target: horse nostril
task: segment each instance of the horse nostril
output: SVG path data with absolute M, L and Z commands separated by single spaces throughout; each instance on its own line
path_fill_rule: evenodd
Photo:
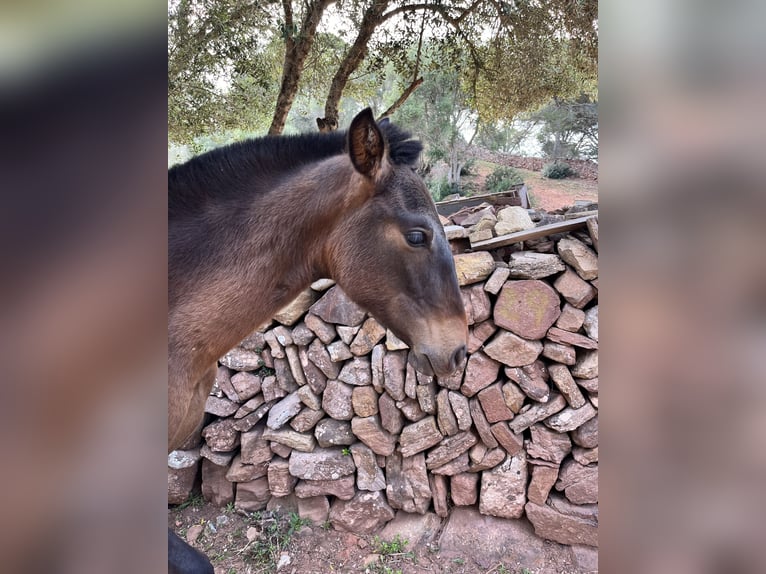
M 451 357 L 450 365 L 453 370 L 457 368 L 462 362 L 466 356 L 466 346 L 463 344 L 454 351 Z

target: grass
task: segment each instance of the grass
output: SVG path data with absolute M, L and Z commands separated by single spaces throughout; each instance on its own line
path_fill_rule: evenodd
M 402 569 L 398 568 L 403 562 L 414 559 L 414 553 L 405 550 L 409 541 L 405 539 L 401 539 L 400 535 L 396 535 L 392 541 L 385 541 L 376 536 L 373 541 L 375 553 L 380 555 L 379 560 L 369 565 L 366 571 L 372 574 L 402 574 Z
M 200 494 L 196 494 L 191 496 L 185 501 L 177 506 L 175 510 L 182 510 L 190 506 L 197 509 L 201 508 L 204 504 L 204 497 Z

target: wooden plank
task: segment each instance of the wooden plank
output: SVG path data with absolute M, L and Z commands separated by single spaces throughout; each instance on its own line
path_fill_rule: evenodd
M 504 192 L 476 195 L 469 197 L 439 202 L 436 202 L 437 212 L 443 216 L 447 216 L 456 212 L 465 207 L 472 207 L 480 204 L 484 202 L 497 206 L 502 205 L 520 205 L 521 201 L 518 196 L 518 192 L 522 185 L 520 184 L 512 189 Z
M 558 222 L 530 229 L 508 234 L 472 244 L 472 250 L 489 250 L 509 245 L 520 242 L 547 236 L 552 234 L 575 230 L 586 225 L 587 221 L 590 217 L 581 217 L 581 218 Z
M 573 219 L 583 217 L 590 217 L 597 216 L 599 210 L 592 210 L 590 211 L 584 211 L 564 214 L 565 219 Z

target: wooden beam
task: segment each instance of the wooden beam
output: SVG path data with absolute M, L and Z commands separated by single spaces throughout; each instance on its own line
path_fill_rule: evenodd
M 585 226 L 590 216 L 550 224 L 497 237 L 472 244 L 472 250 L 489 250 L 510 245 L 514 243 L 540 238 L 553 234 L 571 231 Z

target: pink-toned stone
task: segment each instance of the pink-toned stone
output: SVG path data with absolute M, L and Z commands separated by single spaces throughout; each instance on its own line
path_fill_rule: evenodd
M 452 476 L 461 473 L 468 472 L 471 463 L 467 451 L 454 459 L 438 467 L 434 468 L 430 471 L 434 474 L 439 474 L 447 476 Z
M 358 386 L 366 386 L 371 384 L 371 370 L 370 359 L 366 357 L 354 357 L 351 361 L 347 361 L 343 366 L 339 375 L 338 379 L 348 384 Z
M 387 393 L 383 392 L 378 399 L 378 407 L 380 415 L 381 423 L 384 429 L 393 435 L 398 435 L 400 432 L 404 423 L 403 415 L 396 405 L 396 401 Z
M 294 345 L 290 345 L 285 348 L 285 352 L 291 373 L 295 382 L 299 386 L 304 386 L 307 382 L 301 364 L 299 354 L 298 347 Z
M 483 345 L 487 339 L 496 332 L 497 328 L 490 318 L 488 320 L 475 324 L 470 328 L 467 343 L 467 351 L 470 355 L 476 353 Z
M 572 440 L 575 444 L 585 448 L 593 448 L 598 446 L 598 415 L 596 415 L 573 431 L 570 434 Z
M 439 517 L 446 518 L 449 513 L 447 498 L 448 488 L 448 480 L 446 476 L 440 475 L 429 474 L 428 478 L 434 506 L 434 511 Z
M 272 429 L 278 429 L 285 425 L 288 421 L 300 412 L 302 408 L 302 404 L 297 392 L 293 392 L 272 406 L 269 413 L 267 421 L 267 426 Z
M 230 400 L 234 402 L 239 403 L 251 397 L 244 397 L 240 396 L 234 387 L 231 380 L 231 371 L 226 367 L 219 365 L 217 368 L 214 384 L 214 389 L 219 388 L 226 396 Z M 252 396 L 260 390 L 259 386 L 258 390 L 249 396 Z
M 238 404 L 226 398 L 221 398 L 213 396 L 208 396 L 206 400 L 205 411 L 219 417 L 226 417 L 232 415 L 238 410 L 239 406 Z
M 353 326 L 360 325 L 363 321 L 366 315 L 365 311 L 353 302 L 337 284 L 330 289 L 310 308 L 310 312 L 318 316 L 326 322 L 348 326 Z
M 598 377 L 598 353 L 597 349 L 592 351 L 586 351 L 582 353 L 578 353 L 578 358 L 576 364 L 571 368 L 571 373 L 575 378 L 582 379 L 593 379 Z
M 377 530 L 387 522 L 394 518 L 395 513 L 388 503 L 384 494 L 380 491 L 371 492 L 359 491 L 350 501 L 334 500 L 330 510 L 329 519 L 335 528 L 355 533 L 368 534 Z
M 581 464 L 586 466 L 596 462 L 598 462 L 598 447 L 591 448 L 587 449 L 579 446 L 575 446 L 572 450 L 572 453 L 574 460 Z
M 526 450 L 530 457 L 547 461 L 558 464 L 570 453 L 572 448 L 571 441 L 568 435 L 552 431 L 540 423 L 536 423 L 530 427 L 531 437 L 531 441 L 527 443 Z
M 308 385 L 313 392 L 318 395 L 324 391 L 327 379 L 326 375 L 310 360 L 307 348 L 299 348 L 299 359 Z
M 337 380 L 328 380 L 323 396 L 322 403 L 322 408 L 330 417 L 340 420 L 350 420 L 354 417 L 354 412 L 352 403 L 353 387 Z
M 433 381 L 427 384 L 419 384 L 416 390 L 417 398 L 421 409 L 424 413 L 431 414 L 436 414 L 436 403 L 437 387 L 435 382 Z
M 373 349 L 371 353 L 371 385 L 379 395 L 384 391 L 383 358 L 385 353 L 385 346 L 381 344 L 377 344 Z
M 336 328 L 339 337 L 345 344 L 350 345 L 358 332 L 361 326 L 359 325 L 351 327 L 349 326 L 338 325 Z
M 522 367 L 505 367 L 505 374 L 513 381 L 518 384 L 519 388 L 529 397 L 538 402 L 547 402 L 550 396 L 550 390 L 541 370 L 537 368 L 533 364 Z
M 508 381 L 502 385 L 503 400 L 508 408 L 515 414 L 519 413 L 524 403 L 526 396 L 518 386 L 514 382 Z
M 574 365 L 576 361 L 576 354 L 575 350 L 572 346 L 553 342 L 546 340 L 543 347 L 542 356 L 555 362 L 567 365 Z
M 548 371 L 552 380 L 556 386 L 572 408 L 581 408 L 585 403 L 585 399 L 573 378 L 569 370 L 565 365 L 559 364 L 553 364 L 548 366 Z
M 497 382 L 479 392 L 477 396 L 488 422 L 491 423 L 512 419 L 514 415 L 512 411 L 506 406 L 503 396 L 501 383 Z
M 451 477 L 450 482 L 450 493 L 454 506 L 469 506 L 475 504 L 478 499 L 478 491 L 479 475 L 475 473 L 461 473 Z
M 581 309 L 587 305 L 596 295 L 596 291 L 590 284 L 579 277 L 571 268 L 567 268 L 565 272 L 557 278 L 554 283 L 554 287 L 566 300 L 569 303 L 576 308 Z
M 426 467 L 430 470 L 441 466 L 467 452 L 478 440 L 476 434 L 466 431 L 451 437 L 447 437 L 440 442 L 439 445 L 431 450 L 426 458 Z
M 187 500 L 191 494 L 201 463 L 201 457 L 198 449 L 183 451 L 173 451 L 168 456 L 168 504 L 180 504 Z
M 386 458 L 386 491 L 387 499 L 392 508 L 398 509 L 413 513 L 424 514 L 429 508 L 431 497 L 425 461 L 423 453 L 419 453 L 404 459 L 400 453 L 396 452 Z
M 311 521 L 315 525 L 321 525 L 325 523 L 329 515 L 329 510 L 330 506 L 327 496 L 314 496 L 316 497 L 302 498 L 298 498 L 298 514 L 300 518 Z
M 469 430 L 472 425 L 468 398 L 462 394 L 454 391 L 449 391 L 448 395 L 451 408 L 456 418 L 459 430 L 464 431 Z
M 379 324 L 374 318 L 370 317 L 364 322 L 352 343 L 350 349 L 353 354 L 359 356 L 366 355 L 371 352 L 373 348 L 378 342 L 382 340 L 386 333 L 386 329 Z
M 555 431 L 562 433 L 574 430 L 590 419 L 596 416 L 597 412 L 591 403 L 586 401 L 582 407 L 575 409 L 568 407 L 544 420 L 544 424 Z
M 491 317 L 492 305 L 487 292 L 483 289 L 483 285 L 479 284 L 468 287 L 461 288 L 461 292 L 469 325 L 483 322 Z
M 298 389 L 298 383 L 293 374 L 288 360 L 275 358 L 274 363 L 275 375 L 280 388 L 284 390 L 286 394 L 292 393 Z M 303 377 L 302 372 L 300 377 Z
M 510 269 L 506 267 L 497 267 L 484 285 L 484 289 L 488 292 L 496 296 L 503 286 L 510 275 Z
M 490 253 L 483 251 L 459 254 L 454 255 L 454 259 L 458 282 L 460 286 L 468 285 L 482 281 L 487 278 L 491 274 L 495 267 L 495 262 Z
M 520 518 L 523 514 L 526 500 L 527 474 L 527 460 L 523 450 L 514 456 L 508 455 L 503 463 L 491 470 L 483 471 L 482 476 L 479 503 L 479 510 L 481 514 L 506 518 Z
M 465 373 L 464 381 L 459 391 L 466 396 L 471 397 L 497 380 L 501 363 L 487 356 L 484 352 L 478 351 L 470 356 L 467 362 Z
M 577 332 L 583 325 L 585 315 L 584 311 L 575 307 L 568 303 L 565 303 L 560 316 L 556 323 L 556 327 L 571 332 Z
M 279 457 L 274 457 L 268 466 L 268 475 L 267 475 L 269 487 L 272 496 L 279 497 L 287 496 L 293 492 L 297 479 L 289 473 L 289 462 Z
M 308 346 L 316 335 L 306 326 L 305 322 L 302 321 L 292 328 L 292 338 L 294 343 L 299 346 Z
M 234 427 L 234 419 L 223 419 L 214 422 L 206 426 L 202 431 L 202 435 L 210 449 L 217 452 L 224 452 L 231 451 L 239 445 L 240 439 L 240 434 Z
M 374 388 L 370 386 L 363 386 L 361 387 L 354 387 L 352 394 L 352 404 L 354 412 L 356 416 L 365 417 L 372 416 L 378 413 L 378 393 L 376 393 Z
M 288 459 L 293 449 L 285 445 L 275 442 L 270 442 L 269 445 L 272 452 L 276 455 L 284 459 Z
M 575 514 L 565 514 L 547 504 L 539 505 L 528 501 L 524 509 L 538 536 L 564 544 L 583 544 L 591 546 L 598 546 L 598 519 Z M 555 498 L 551 494 L 551 499 Z
M 218 360 L 221 364 L 233 370 L 240 371 L 254 371 L 265 365 L 259 353 L 240 348 L 234 348 Z
M 401 447 L 401 454 L 405 457 L 410 457 L 439 443 L 443 439 L 442 435 L 437 427 L 436 420 L 432 415 L 419 421 L 406 426 L 402 430 L 399 439 Z
M 408 397 L 404 400 L 395 402 L 397 407 L 408 421 L 415 422 L 424 418 L 427 415 L 422 410 L 417 400 Z
M 377 454 L 388 456 L 392 453 L 396 444 L 396 436 L 389 434 L 381 425 L 380 419 L 375 415 L 370 417 L 354 417 L 351 422 L 352 426 L 352 430 L 355 436 Z
M 289 422 L 292 429 L 300 433 L 304 433 L 310 430 L 325 416 L 325 412 L 320 409 L 316 409 L 305 408 Z
M 494 468 L 502 462 L 504 461 L 507 454 L 503 448 L 494 448 L 486 452 L 480 462 L 472 462 L 469 467 L 469 472 L 474 473 Z
M 356 438 L 352 432 L 350 423 L 346 421 L 342 421 L 329 418 L 325 418 L 318 422 L 314 430 L 314 434 L 320 447 L 325 448 L 335 446 L 347 446 L 356 442 Z
M 319 339 L 315 339 L 309 346 L 307 352 L 308 357 L 322 372 L 328 379 L 336 379 L 340 373 L 340 368 L 339 364 L 332 361 L 326 348 Z
M 386 487 L 386 480 L 382 470 L 377 464 L 375 453 L 364 444 L 357 442 L 351 446 L 350 450 L 353 457 L 356 468 L 356 485 L 359 490 L 373 491 L 384 490 Z
M 281 359 L 285 357 L 284 350 L 282 344 L 277 340 L 276 336 L 272 330 L 268 330 L 264 335 L 264 340 L 267 344 L 271 353 L 272 359 Z
M 330 359 L 334 362 L 341 362 L 351 358 L 353 356 L 347 344 L 340 340 L 336 340 L 326 346 Z
M 300 480 L 295 487 L 295 495 L 299 498 L 308 498 L 327 495 L 336 497 L 341 500 L 349 500 L 354 497 L 356 491 L 354 487 L 355 483 L 353 475 L 348 475 L 337 479 L 317 480 Z
M 534 280 L 508 281 L 503 287 L 495 304 L 493 316 L 494 322 L 497 326 L 508 330 L 526 339 L 541 339 L 560 315 L 560 302 L 557 294 L 546 282 Z
M 405 395 L 410 398 L 415 399 L 417 398 L 416 390 L 418 383 L 415 369 L 411 362 L 408 361 L 406 368 L 406 372 L 404 388 Z
M 510 427 L 516 434 L 521 432 L 535 423 L 543 420 L 560 411 L 566 407 L 566 400 L 559 394 L 553 394 L 547 403 L 536 403 L 526 410 L 522 410 L 509 424 Z
M 248 482 L 266 476 L 268 471 L 269 461 L 260 462 L 256 464 L 247 464 L 243 463 L 240 454 L 234 457 L 225 475 L 227 480 L 231 482 Z
M 598 258 L 594 251 L 577 239 L 571 236 L 568 236 L 561 239 L 557 245 L 557 250 L 562 259 L 573 268 L 581 278 L 587 281 L 598 278 Z
M 558 466 L 551 467 L 551 466 L 536 464 L 531 464 L 532 468 L 532 476 L 527 491 L 527 497 L 529 501 L 539 505 L 544 505 L 551 490 L 557 480 L 559 468 Z M 535 461 L 528 461 L 532 463 Z
M 226 473 L 229 468 L 216 465 L 207 459 L 202 459 L 202 494 L 205 500 L 210 502 L 215 506 L 222 507 L 234 500 L 234 484 L 226 479 Z
M 497 441 L 491 431 L 490 425 L 487 420 L 477 398 L 469 400 L 469 408 L 472 419 L 481 440 L 484 445 L 491 449 L 497 448 L 498 444 Z
M 265 476 L 252 481 L 239 483 L 237 486 L 236 498 L 234 503 L 235 509 L 242 511 L 253 512 L 265 509 L 271 496 L 269 489 L 268 479 Z
M 523 436 L 519 433 L 513 433 L 506 422 L 499 422 L 494 424 L 490 427 L 493 435 L 497 440 L 500 445 L 509 455 L 514 456 L 523 449 Z
M 436 399 L 437 409 L 437 419 L 439 428 L 442 434 L 449 436 L 457 434 L 459 430 L 456 417 L 455 416 L 449 401 L 449 391 L 446 389 L 442 389 L 437 395 Z
M 255 464 L 267 462 L 271 459 L 272 455 L 268 440 L 263 438 L 264 431 L 264 427 L 260 426 L 256 426 L 252 430 L 242 433 L 241 438 L 241 452 L 242 462 L 246 464 Z
M 586 349 L 598 349 L 598 343 L 583 335 L 577 333 L 573 333 L 556 327 L 553 327 L 548 330 L 546 337 L 553 342 L 574 346 Z
M 235 450 L 224 452 L 220 452 L 212 451 L 207 444 L 203 444 L 199 449 L 200 456 L 209 460 L 219 466 L 228 466 L 237 452 Z
M 267 428 L 263 432 L 263 438 L 272 441 L 277 442 L 298 451 L 305 452 L 309 452 L 313 451 L 316 445 L 316 441 L 312 433 L 300 433 L 290 429 L 284 429 L 274 430 Z
M 317 410 L 321 409 L 321 397 L 314 393 L 312 389 L 307 385 L 300 388 L 297 392 L 298 397 L 304 405 L 312 409 Z
M 264 400 L 268 402 L 277 400 L 286 396 L 288 393 L 279 383 L 276 376 L 266 376 L 262 381 L 262 391 Z
M 535 361 L 542 351 L 543 346 L 541 342 L 537 341 L 530 341 L 504 330 L 500 330 L 489 343 L 484 346 L 484 352 L 490 357 L 510 367 L 517 367 L 531 364 Z
M 468 359 L 466 357 L 458 366 L 455 371 L 446 377 L 442 376 L 437 377 L 437 382 L 439 386 L 452 390 L 458 390 L 462 383 Z
M 394 399 L 399 401 L 405 398 L 404 386 L 407 360 L 407 351 L 394 351 L 386 353 L 383 359 L 383 367 L 384 387 L 387 393 Z
M 324 448 L 318 447 L 312 452 L 293 452 L 289 461 L 289 471 L 292 476 L 307 480 L 336 480 L 341 477 L 354 474 L 355 469 L 353 458 L 349 455 L 344 455 L 341 448 Z

